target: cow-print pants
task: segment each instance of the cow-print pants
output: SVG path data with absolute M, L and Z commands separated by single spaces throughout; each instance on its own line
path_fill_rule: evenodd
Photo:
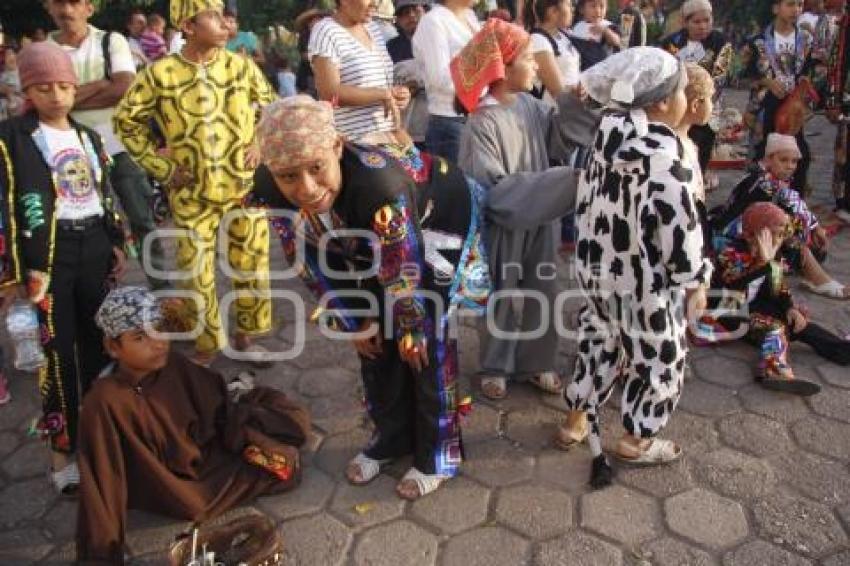
M 653 437 L 665 426 L 678 401 L 682 387 L 687 350 L 686 325 L 682 312 L 683 297 L 650 308 L 639 303 L 629 306 L 613 295 L 608 301 L 597 299 L 591 300 L 579 313 L 578 353 L 573 382 L 568 385 L 564 393 L 567 406 L 572 410 L 586 411 L 590 428 L 589 444 L 594 457 L 601 455 L 599 409 L 609 396 L 617 379 L 623 377 L 624 385 L 621 404 L 622 422 L 625 429 L 631 435 L 644 438 Z

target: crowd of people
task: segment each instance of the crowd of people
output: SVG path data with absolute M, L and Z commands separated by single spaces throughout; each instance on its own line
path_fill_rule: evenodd
M 4 47 L 0 95 L 0 273 L 6 304 L 23 300 L 36 307 L 47 363 L 38 371 L 43 413 L 30 430 L 51 450 L 51 482 L 59 493 L 78 493 L 77 552 L 81 563 L 123 563 L 127 509 L 138 508 L 202 522 L 260 494 L 295 488 L 301 476 L 299 450 L 311 429 L 307 410 L 243 373 L 229 382 L 210 368 L 222 351 L 267 369 L 275 358 L 258 340 L 273 327 L 269 258 L 274 240 L 320 306 L 311 317 L 329 338 L 350 341 L 358 355 L 373 437 L 343 472 L 354 486 L 372 482 L 389 462 L 412 455 L 411 466 L 396 486 L 398 496 L 411 501 L 428 495 L 458 473 L 464 457 L 456 338 L 452 328 L 460 312 L 483 314 L 476 395 L 503 400 L 511 384 L 526 381 L 546 394 L 563 395 L 568 409 L 553 441 L 566 451 L 586 441 L 593 456 L 589 482 L 597 489 L 610 485 L 614 471 L 601 443 L 600 408 L 618 388 L 623 434 L 609 455 L 630 464 L 659 465 L 680 459 L 684 447 L 660 436 L 681 397 L 691 347 L 744 338 L 759 350 L 755 379 L 767 389 L 812 396 L 820 387 L 793 374 L 788 343 L 798 339 L 832 362 L 850 366 L 850 343 L 810 317 L 790 293 L 785 276 L 798 274 L 806 291 L 844 301 L 850 290 L 825 270 L 830 237 L 807 202 L 809 153 L 804 134 L 807 109 L 823 110 L 836 127 L 836 217 L 850 224 L 847 117 L 850 113 L 850 2 L 815 2 L 804 19 L 800 0 L 771 0 L 774 18 L 742 49 L 740 71 L 752 88 L 745 116 L 751 164 L 724 204 L 709 210 L 705 193 L 713 189 L 712 154 L 717 144 L 716 106 L 732 74 L 733 46 L 714 26 L 710 0 L 686 0 L 680 9 L 681 29 L 647 47 L 647 14 L 642 3 L 625 1 L 610 20 L 604 0 L 526 0 L 517 14 L 479 19 L 472 0 L 399 0 L 387 10 L 370 0 L 338 0 L 332 13 L 311 9 L 295 20 L 302 60 L 296 74 L 285 60 L 269 67 L 260 43 L 219 0 L 171 0 L 169 16 L 132 12 L 124 34 L 93 27 L 91 0 L 47 0 L 45 6 L 58 29 L 20 49 Z M 556 362 L 560 310 L 559 252 L 572 259 L 584 303 L 575 318 L 578 346 L 573 375 L 560 375 Z M 157 193 L 166 199 L 176 240 L 172 271 L 158 232 Z M 128 261 L 137 256 L 148 287 L 121 286 Z M 171 338 L 191 331 L 194 348 L 186 355 L 171 349 Z M 235 300 L 220 300 L 219 268 L 232 283 Z M 0 404 L 12 401 L 0 373 Z

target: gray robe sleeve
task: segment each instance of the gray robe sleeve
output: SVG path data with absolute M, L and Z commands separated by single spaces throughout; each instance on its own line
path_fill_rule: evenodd
M 602 109 L 591 109 L 571 92 L 565 90 L 556 98 L 557 108 L 550 119 L 550 129 L 548 139 L 551 158 L 562 160 L 567 159 L 575 149 L 591 146 L 594 141 L 602 116 Z
M 489 188 L 486 213 L 489 221 L 509 229 L 529 229 L 559 219 L 574 210 L 578 183 L 578 171 L 568 167 L 553 167 L 543 171 L 508 173 L 502 158 L 497 125 L 488 120 L 470 119 L 463 133 L 459 158 L 459 165 L 466 173 Z M 516 135 L 526 135 L 523 131 Z

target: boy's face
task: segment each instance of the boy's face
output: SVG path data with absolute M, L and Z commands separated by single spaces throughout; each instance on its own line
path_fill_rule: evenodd
M 791 178 L 795 172 L 799 161 L 799 158 L 795 152 L 785 150 L 775 152 L 765 157 L 765 167 L 768 172 L 778 179 L 783 180 L 787 180 Z
M 582 11 L 582 15 L 585 21 L 594 23 L 605 18 L 607 8 L 606 3 L 602 0 L 589 0 L 584 3 Z
M 72 83 L 58 82 L 30 85 L 24 92 L 35 108 L 39 116 L 43 120 L 48 120 L 62 118 L 68 115 L 73 106 L 76 92 L 76 88 Z
M 146 26 L 146 20 L 144 14 L 134 13 L 128 22 L 127 29 L 130 36 L 134 38 L 139 38 L 143 32 Z
M 222 47 L 226 44 L 228 37 L 228 30 L 224 18 L 220 9 L 211 9 L 199 13 L 193 18 L 183 23 L 183 30 L 188 39 L 197 45 L 204 48 Z
M 227 15 L 229 16 L 224 16 L 224 24 L 229 38 L 232 38 L 236 36 L 238 32 L 238 22 L 235 16 Z
M 564 0 L 557 6 L 558 16 L 557 24 L 559 28 L 565 29 L 570 27 L 573 22 L 573 13 L 572 0 Z
M 94 14 L 94 7 L 89 0 L 48 0 L 47 5 L 47 10 L 57 26 L 61 30 L 78 29 L 87 25 L 88 19 Z
M 714 84 L 709 85 L 709 91 L 705 96 L 695 97 L 688 100 L 687 111 L 682 121 L 687 122 L 691 125 L 703 125 L 707 124 L 711 117 L 713 110 Z
M 799 0 L 781 0 L 781 1 L 773 5 L 773 11 L 776 18 L 790 24 L 795 23 L 802 12 L 802 2 Z
M 116 339 L 105 339 L 105 346 L 110 356 L 117 360 L 122 367 L 137 375 L 143 375 L 161 369 L 166 365 L 171 343 L 167 340 L 154 337 L 146 333 L 144 329 L 137 329 L 124 333 Z
M 688 36 L 688 39 L 695 41 L 702 41 L 706 39 L 712 30 L 713 22 L 712 13 L 706 10 L 701 10 L 691 15 L 685 22 Z
M 396 18 L 396 22 L 399 28 L 403 30 L 406 35 L 412 36 L 415 32 L 419 22 L 425 13 L 425 8 L 421 5 L 415 5 L 411 6 L 408 6 L 399 11 Z
M 298 207 L 310 213 L 325 213 L 330 211 L 341 189 L 342 183 L 342 178 L 339 160 L 341 156 L 343 146 L 340 138 L 333 148 L 324 150 L 324 154 L 312 160 L 288 168 L 271 171 L 279 190 L 285 198 Z
M 515 92 L 526 92 L 532 89 L 534 85 L 534 81 L 537 75 L 538 65 L 533 55 L 530 42 L 526 46 L 513 62 L 506 67 L 505 80 L 510 91 Z

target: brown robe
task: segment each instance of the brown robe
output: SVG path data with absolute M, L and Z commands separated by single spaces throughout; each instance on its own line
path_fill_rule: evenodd
M 300 481 L 300 465 L 290 479 L 283 482 L 264 469 L 245 461 L 240 453 L 248 443 L 285 456 L 291 462 L 298 462 L 297 446 L 304 444 L 310 425 L 308 413 L 276 390 L 259 387 L 245 394 L 235 403 L 230 401 L 223 378 L 217 373 L 194 364 L 183 356 L 172 352 L 165 368 L 146 377 L 134 386 L 131 378 L 119 372 L 96 381 L 86 397 L 81 411 L 78 461 L 81 479 L 77 529 L 77 553 L 80 564 L 123 564 L 124 540 L 127 508 L 138 509 L 196 521 L 206 520 L 260 494 L 285 490 L 295 486 Z

